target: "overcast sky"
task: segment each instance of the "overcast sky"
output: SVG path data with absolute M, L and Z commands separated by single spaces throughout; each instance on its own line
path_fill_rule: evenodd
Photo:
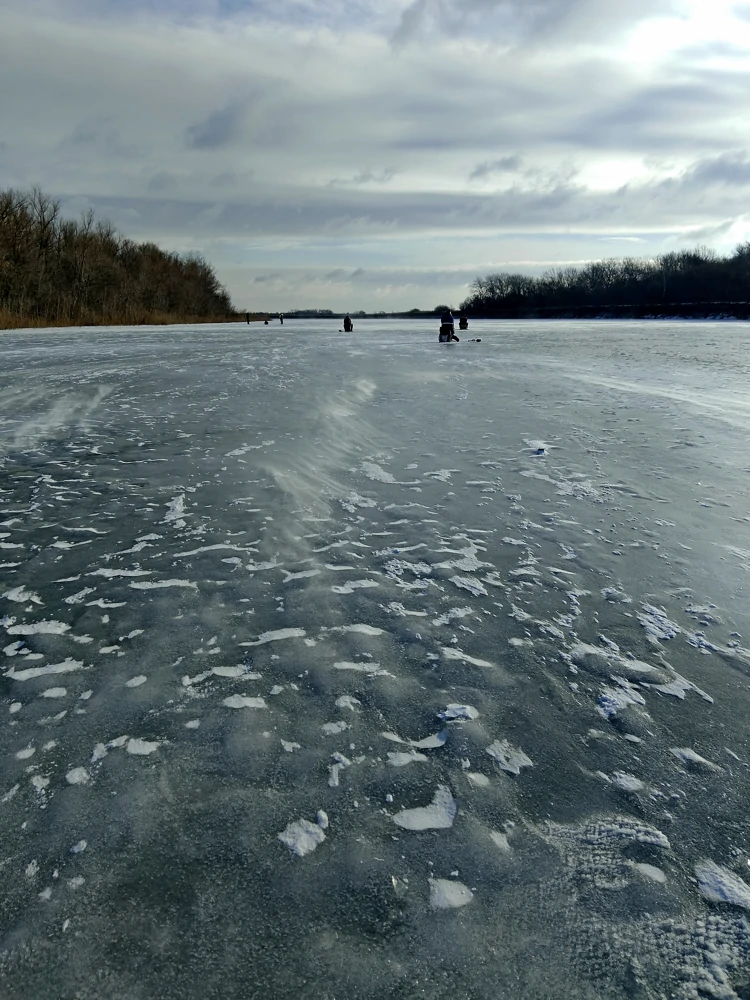
M 726 251 L 750 233 L 750 3 L 726 0 L 0 0 L 0 188 L 42 185 L 71 215 L 91 206 L 129 236 L 179 250 L 200 250 L 211 260 L 239 308 L 284 310 L 305 306 L 385 311 L 460 302 L 475 275 L 507 269 L 536 273 L 546 267 L 608 256 L 648 255 L 702 243 Z

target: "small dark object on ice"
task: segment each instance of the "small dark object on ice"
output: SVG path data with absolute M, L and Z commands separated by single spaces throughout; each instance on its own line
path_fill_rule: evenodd
M 547 454 L 544 447 L 538 447 L 535 452 L 535 454 L 539 456 Z

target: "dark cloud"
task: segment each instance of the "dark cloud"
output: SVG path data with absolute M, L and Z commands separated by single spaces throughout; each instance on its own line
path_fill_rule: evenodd
M 592 191 L 575 181 L 542 176 L 536 188 L 526 180 L 501 191 L 411 192 L 349 188 L 329 188 L 271 196 L 262 190 L 236 199 L 189 201 L 159 197 L 106 199 L 107 212 L 117 224 L 126 219 L 128 233 L 141 239 L 188 234 L 197 239 L 232 239 L 252 234 L 253 239 L 389 239 L 397 235 L 419 236 L 427 240 L 459 232 L 477 237 L 498 232 L 551 232 L 575 229 L 602 236 L 658 226 L 665 230 L 699 229 L 742 216 L 747 211 L 750 161 L 744 151 L 699 159 L 679 174 L 657 181 L 627 184 L 614 191 Z M 324 271 L 331 281 L 341 277 L 337 268 Z M 97 199 L 90 200 L 99 213 Z
M 209 184 L 213 187 L 221 189 L 234 185 L 237 181 L 237 174 L 233 171 L 223 171 L 211 177 Z M 247 171 L 245 175 L 246 179 L 251 179 L 252 173 Z
M 722 128 L 726 115 L 732 115 L 740 99 L 737 89 L 740 84 L 740 74 L 728 72 L 686 72 L 683 68 L 681 82 L 657 83 L 626 91 L 619 99 L 611 99 L 581 114 L 575 121 L 554 129 L 551 134 L 558 141 L 582 150 L 628 150 L 646 153 L 663 152 L 682 153 L 699 149 L 716 149 L 718 141 L 716 130 Z M 742 90 L 747 91 L 746 74 Z
M 684 176 L 683 184 L 700 188 L 709 185 L 726 185 L 736 187 L 750 186 L 750 160 L 746 151 L 735 151 L 726 153 L 715 157 L 703 159 L 691 167 Z
M 402 12 L 399 24 L 392 36 L 392 44 L 397 48 L 401 48 L 413 39 L 419 32 L 423 24 L 429 8 L 428 6 L 429 0 L 413 0 L 406 9 Z
M 188 148 L 199 150 L 217 150 L 227 146 L 239 135 L 244 112 L 244 103 L 232 102 L 224 107 L 212 112 L 202 121 L 187 127 L 186 132 L 186 141 Z
M 696 228 L 692 228 L 683 233 L 678 236 L 678 240 L 683 243 L 693 246 L 699 244 L 710 243 L 722 239 L 727 236 L 734 227 L 736 223 L 737 219 L 727 219 L 720 223 Z
M 98 115 L 86 119 L 75 125 L 71 132 L 63 137 L 58 146 L 61 151 L 68 152 L 79 151 L 89 155 L 94 154 L 130 159 L 140 158 L 149 151 L 143 143 L 126 141 L 111 115 Z
M 386 168 L 379 171 L 367 169 L 349 178 L 335 178 L 329 181 L 329 186 L 333 187 L 342 186 L 358 186 L 370 183 L 384 184 L 391 180 L 399 172 L 394 168 Z
M 490 161 L 485 161 L 477 165 L 471 172 L 469 176 L 470 180 L 484 179 L 488 176 L 499 173 L 517 172 L 521 167 L 522 161 L 520 157 L 516 155 L 509 155 Z
M 148 190 L 155 193 L 163 193 L 173 189 L 177 186 L 178 180 L 175 174 L 166 171 L 162 171 L 153 175 L 148 182 Z

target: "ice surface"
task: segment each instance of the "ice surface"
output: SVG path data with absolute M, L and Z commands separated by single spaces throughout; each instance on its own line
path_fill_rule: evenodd
M 362 320 L 352 339 L 322 320 L 256 325 L 3 332 L 0 380 L 0 812 L 3 1000 L 100 995 L 195 1000 L 207 995 L 309 996 L 571 1000 L 742 998 L 750 984 L 747 842 L 750 615 L 745 598 L 750 559 L 747 471 L 749 330 L 741 324 L 471 321 L 483 339 L 439 353 L 428 321 Z

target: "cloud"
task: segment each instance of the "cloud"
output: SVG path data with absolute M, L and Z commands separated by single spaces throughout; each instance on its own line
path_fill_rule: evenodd
M 725 153 L 718 156 L 705 158 L 692 165 L 682 179 L 683 184 L 700 188 L 710 185 L 728 185 L 734 187 L 745 187 L 750 186 L 750 160 L 746 151 L 738 151 Z
M 541 41 L 559 46 L 611 37 L 644 19 L 674 12 L 679 8 L 676 0 L 608 0 L 607 4 L 598 0 L 413 0 L 402 12 L 400 20 L 391 37 L 394 48 L 399 49 L 428 35 L 446 35 L 454 38 L 464 36 L 493 41 L 509 48 Z
M 517 172 L 521 167 L 521 158 L 516 155 L 508 155 L 492 161 L 486 161 L 477 165 L 471 172 L 469 176 L 469 180 L 480 180 L 494 174 L 500 173 Z
M 286 303 L 336 305 L 369 307 L 389 296 L 395 307 L 419 305 L 420 290 L 437 301 L 459 295 L 464 265 L 478 273 L 520 262 L 588 259 L 602 253 L 603 240 L 642 240 L 642 252 L 659 252 L 693 232 L 724 246 L 744 231 L 750 169 L 747 150 L 738 146 L 738 125 L 746 116 L 747 74 L 740 57 L 750 53 L 750 27 L 732 16 L 727 0 L 716 0 L 708 14 L 694 0 L 669 0 L 378 0 L 133 0 L 0 0 L 3 28 L 0 92 L 15 95 L 3 108 L 2 183 L 22 188 L 37 181 L 75 214 L 79 205 L 92 206 L 134 239 L 151 239 L 177 250 L 202 250 L 238 296 L 250 287 L 287 296 Z
M 186 128 L 186 143 L 189 148 L 197 150 L 218 150 L 230 144 L 240 133 L 244 108 L 243 103 L 233 102 L 224 107 L 212 112 L 203 120 Z
M 176 187 L 179 180 L 176 175 L 167 171 L 160 171 L 152 176 L 148 182 L 148 190 L 158 194 L 162 194 Z
M 142 143 L 125 141 L 110 115 L 100 114 L 86 119 L 76 124 L 69 133 L 63 136 L 59 143 L 59 150 L 71 152 L 82 152 L 86 155 L 95 155 L 134 159 L 143 155 L 148 151 Z
M 368 184 L 386 184 L 399 172 L 393 168 L 386 168 L 379 171 L 367 169 L 349 178 L 335 178 L 328 182 L 329 186 L 358 186 Z
M 416 37 L 425 22 L 429 9 L 429 0 L 412 0 L 403 12 L 399 23 L 392 36 L 392 43 L 397 48 L 401 48 Z

